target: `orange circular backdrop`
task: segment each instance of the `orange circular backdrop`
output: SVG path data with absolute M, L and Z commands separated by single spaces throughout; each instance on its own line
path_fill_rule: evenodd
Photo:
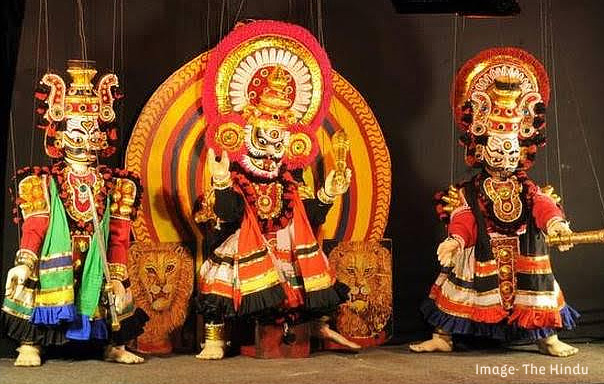
M 157 89 L 145 106 L 135 126 L 127 148 L 125 168 L 140 174 L 144 188 L 141 211 L 133 227 L 136 240 L 147 242 L 194 242 L 202 237 L 192 219 L 193 202 L 209 187 L 209 179 L 205 165 L 206 148 L 204 144 L 205 120 L 201 104 L 204 71 L 208 56 L 206 51 L 176 71 Z M 354 174 L 349 192 L 336 200 L 321 231 L 321 237 L 340 240 L 380 240 L 383 236 L 388 217 L 391 188 L 391 173 L 389 153 L 379 126 L 372 112 L 363 98 L 344 78 L 334 71 L 333 76 L 334 92 L 328 114 L 317 132 L 320 152 L 314 163 L 304 171 L 305 182 L 316 190 L 322 185 L 324 176 L 334 165 L 330 137 L 336 131 L 343 128 L 351 143 L 348 163 Z

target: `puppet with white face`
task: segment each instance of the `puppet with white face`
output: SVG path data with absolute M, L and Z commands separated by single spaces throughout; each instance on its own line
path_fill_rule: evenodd
M 545 144 L 545 110 L 549 97 L 548 77 L 541 63 L 528 53 L 518 48 L 499 48 L 485 50 L 466 63 L 457 74 L 453 95 L 453 110 L 458 124 L 463 133 L 460 141 L 464 146 L 466 164 L 479 170 L 471 180 L 456 184 L 436 195 L 438 215 L 447 223 L 449 237 L 438 246 L 437 253 L 442 269 L 422 309 L 426 319 L 435 329 L 432 339 L 410 346 L 414 352 L 451 351 L 453 347 L 452 334 L 469 334 L 505 340 L 523 339 L 537 342 L 540 352 L 554 356 L 568 356 L 576 353 L 577 349 L 558 340 L 556 331 L 573 328 L 578 315 L 565 301 L 561 290 L 554 277 L 543 235 L 559 235 L 571 232 L 556 198 L 549 188 L 539 188 L 525 173 L 533 164 L 537 148 Z M 570 246 L 560 246 L 561 251 L 567 250 Z
M 212 179 L 212 189 L 200 199 L 203 209 L 196 211 L 196 221 L 201 224 L 210 254 L 201 268 L 199 305 L 206 321 L 206 339 L 204 349 L 198 357 L 202 359 L 218 359 L 223 357 L 225 344 L 224 323 L 236 317 L 252 317 L 264 322 L 283 324 L 284 340 L 293 340 L 290 329 L 300 319 L 316 320 L 318 334 L 356 349 L 358 345 L 351 343 L 319 321 L 320 316 L 334 311 L 339 303 L 346 299 L 343 287 L 337 283 L 313 231 L 322 224 L 335 199 L 346 192 L 350 184 L 351 171 L 345 167 L 338 173 L 333 170 L 328 172 L 322 188 L 311 196 L 302 195 L 297 190 L 303 186 L 302 172 L 315 158 L 319 150 L 315 132 L 325 117 L 330 100 L 332 72 L 326 54 L 311 34 L 299 26 L 271 21 L 257 21 L 244 25 L 239 25 L 212 51 L 204 77 L 203 112 L 209 122 L 204 140 L 208 147 L 206 164 Z
M 117 139 L 116 128 L 112 127 L 115 117 L 113 107 L 117 77 L 113 74 L 104 75 L 94 87 L 92 81 L 96 74 L 92 61 L 69 61 L 67 71 L 73 79 L 68 88 L 60 76 L 48 72 L 42 79 L 42 89 L 35 94 L 41 105 L 37 109 L 43 123 L 39 127 L 45 130 L 45 153 L 54 160 L 52 167 L 28 167 L 17 171 L 17 221 L 21 222 L 20 247 L 16 254 L 15 265 L 8 273 L 5 296 L 0 317 L 6 334 L 20 343 L 16 366 L 40 366 L 43 347 L 64 344 L 71 340 L 101 342 L 106 344 L 105 359 L 121 363 L 141 363 L 143 359 L 125 350 L 124 344 L 142 333 L 147 314 L 133 305 L 126 265 L 130 238 L 130 227 L 140 201 L 141 190 L 138 177 L 124 170 L 110 168 L 98 163 L 100 157 L 109 157 L 116 149 L 109 144 Z M 114 305 L 108 307 L 107 290 L 115 298 Z M 116 309 L 110 319 L 111 307 Z

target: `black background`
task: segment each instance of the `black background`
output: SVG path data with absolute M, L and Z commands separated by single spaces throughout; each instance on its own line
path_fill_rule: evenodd
M 604 95 L 604 56 L 602 52 L 604 1 L 520 0 L 521 15 L 511 18 L 463 18 L 452 15 L 398 15 L 389 0 L 326 0 L 322 7 L 324 44 L 334 67 L 362 93 L 378 118 L 391 153 L 393 174 L 392 205 L 387 233 L 394 241 L 394 320 L 396 341 L 408 341 L 429 332 L 417 310 L 437 272 L 435 249 L 445 232 L 433 213 L 431 196 L 453 179 L 458 180 L 468 175 L 462 160 L 462 149 L 456 146 L 452 158 L 451 116 L 449 106 L 449 92 L 454 70 L 480 50 L 493 46 L 512 45 L 527 49 L 544 62 L 556 89 L 548 110 L 549 147 L 541 151 L 532 175 L 541 185 L 548 181 L 562 194 L 567 215 L 576 230 L 604 228 L 604 211 L 595 180 L 604 183 L 604 128 L 601 121 Z M 115 52 L 113 48 L 113 1 L 103 0 L 83 0 L 88 58 L 96 61 L 100 74 L 115 68 L 126 96 L 120 112 L 122 146 L 110 164 L 122 166 L 128 135 L 147 99 L 168 76 L 189 60 L 211 47 L 231 28 L 236 18 L 275 19 L 299 23 L 318 35 L 317 0 L 245 0 L 238 15 L 241 0 L 123 0 L 123 35 L 120 31 L 119 3 Z M 15 167 L 49 164 L 42 147 L 43 133 L 32 126 L 33 87 L 48 68 L 63 75 L 67 59 L 80 57 L 75 0 L 48 0 L 49 30 L 47 47 L 43 26 L 38 54 L 39 1 L 27 0 L 21 30 L 18 21 L 23 1 L 7 0 L 3 2 L 3 27 L 9 27 L 3 38 L 3 60 L 1 152 L 5 178 L 1 248 L 2 289 L 18 243 L 18 230 L 11 222 L 11 203 L 7 192 Z M 604 338 L 604 245 L 578 246 L 566 254 L 553 253 L 554 269 L 568 301 L 584 314 L 578 331 L 564 335 L 573 338 Z M 13 141 L 7 111 L 12 79 L 11 56 L 22 31 L 12 91 Z M 0 339 L 0 355 L 7 355 L 14 345 Z M 553 24 L 553 34 L 548 34 L 542 23 L 544 15 Z M 588 146 L 592 156 L 596 178 L 589 161 Z

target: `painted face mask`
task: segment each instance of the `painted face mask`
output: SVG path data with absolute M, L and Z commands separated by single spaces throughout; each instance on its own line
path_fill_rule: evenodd
M 483 150 L 483 156 L 487 166 L 490 169 L 497 172 L 513 173 L 518 167 L 520 156 L 520 146 L 518 138 L 516 134 L 502 134 L 492 133 L 489 136 Z
M 91 163 L 95 161 L 98 152 L 107 148 L 107 134 L 99 129 L 99 125 L 96 119 L 84 117 L 74 117 L 67 121 L 65 130 L 57 133 L 57 137 L 64 152 L 66 160 L 73 162 L 86 163 Z
M 275 126 L 266 128 L 250 125 L 245 126 L 245 137 L 244 141 L 248 151 L 248 153 L 243 157 L 242 164 L 247 171 L 261 177 L 270 179 L 277 176 L 282 165 L 282 160 L 285 154 L 289 139 L 289 133 L 281 128 Z

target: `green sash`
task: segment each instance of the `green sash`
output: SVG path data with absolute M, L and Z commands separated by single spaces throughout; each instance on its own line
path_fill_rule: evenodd
M 51 178 L 50 187 L 51 210 L 49 228 L 42 248 L 40 260 L 40 291 L 36 296 L 36 306 L 51 307 L 65 306 L 74 303 L 74 278 L 72 262 L 72 242 L 65 209 L 59 196 L 55 181 Z M 77 294 L 76 308 L 78 313 L 92 317 L 97 308 L 103 283 L 103 266 L 98 243 L 98 237 L 96 232 L 91 241 L 84 264 L 80 287 Z M 101 222 L 101 227 L 104 233 L 103 240 L 107 244 L 109 221 L 109 199 L 108 197 L 105 213 Z
M 100 234 L 95 232 L 90 245 L 83 268 L 83 273 L 81 286 L 79 290 L 76 304 L 79 313 L 92 317 L 96 310 L 99 302 L 102 285 L 104 280 L 103 261 L 100 251 L 99 242 Z M 109 197 L 106 203 L 106 208 L 100 225 L 103 235 L 102 241 L 107 244 L 109 229 Z
M 73 285 L 74 281 L 72 259 L 72 245 L 69 227 L 64 207 L 59 197 L 55 180 L 51 177 L 50 184 L 50 214 L 49 225 L 40 254 L 39 269 L 40 290 L 36 295 L 36 307 L 55 307 L 73 304 L 74 298 Z

